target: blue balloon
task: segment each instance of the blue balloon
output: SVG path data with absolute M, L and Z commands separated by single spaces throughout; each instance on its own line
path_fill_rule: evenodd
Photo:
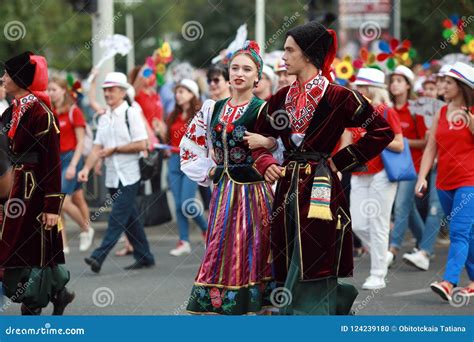
M 390 47 L 388 43 L 389 42 L 387 42 L 383 40 L 382 39 L 379 43 L 379 48 L 382 52 L 389 53 L 390 53 Z
M 143 75 L 146 79 L 147 78 L 151 76 L 153 72 L 152 71 L 151 69 L 147 68 L 145 70 L 144 68 Z

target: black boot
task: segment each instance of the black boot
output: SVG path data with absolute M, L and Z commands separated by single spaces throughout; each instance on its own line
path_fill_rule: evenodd
M 65 287 L 59 292 L 58 292 L 54 299 L 50 300 L 54 304 L 53 315 L 63 315 L 65 309 L 67 305 L 71 303 L 75 298 L 75 293 L 71 291 L 70 291 Z
M 21 315 L 41 315 L 42 309 L 40 308 L 35 308 L 37 309 L 30 308 L 24 304 L 22 302 L 21 309 Z

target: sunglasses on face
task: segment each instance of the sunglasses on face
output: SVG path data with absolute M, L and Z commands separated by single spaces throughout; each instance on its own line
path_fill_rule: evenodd
M 209 85 L 213 83 L 218 84 L 220 82 L 220 78 L 216 77 L 217 78 L 208 79 L 207 81 Z

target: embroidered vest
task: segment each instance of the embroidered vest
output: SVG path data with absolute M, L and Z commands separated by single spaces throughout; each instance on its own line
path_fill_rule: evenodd
M 225 173 L 236 183 L 253 183 L 265 181 L 253 166 L 254 161 L 250 150 L 243 139 L 246 130 L 252 131 L 257 119 L 261 105 L 265 102 L 257 97 L 253 97 L 242 116 L 232 123 L 221 123 L 220 118 L 225 106 L 227 99 L 221 100 L 216 102 L 212 116 L 211 123 L 211 136 L 217 165 L 215 174 L 213 180 L 214 184 L 219 183 Z

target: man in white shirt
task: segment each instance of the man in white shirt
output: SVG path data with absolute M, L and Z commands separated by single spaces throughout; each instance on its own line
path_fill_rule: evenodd
M 100 117 L 93 149 L 87 160 L 85 165 L 78 175 L 79 181 L 86 182 L 90 171 L 100 158 L 105 158 L 106 174 L 106 186 L 110 192 L 113 203 L 107 230 L 100 247 L 95 250 L 90 257 L 85 260 L 93 272 L 98 273 L 106 257 L 118 241 L 124 231 L 134 249 L 135 263 L 125 268 L 128 270 L 146 268 L 154 266 L 154 258 L 150 251 L 148 241 L 144 231 L 144 227 L 140 220 L 137 206 L 135 201 L 138 193 L 140 182 L 140 171 L 139 164 L 140 152 L 146 149 L 147 132 L 143 121 L 137 109 L 130 107 L 125 100 L 126 90 L 130 87 L 124 74 L 116 72 L 112 72 L 107 75 L 102 87 L 107 105 L 107 112 Z

